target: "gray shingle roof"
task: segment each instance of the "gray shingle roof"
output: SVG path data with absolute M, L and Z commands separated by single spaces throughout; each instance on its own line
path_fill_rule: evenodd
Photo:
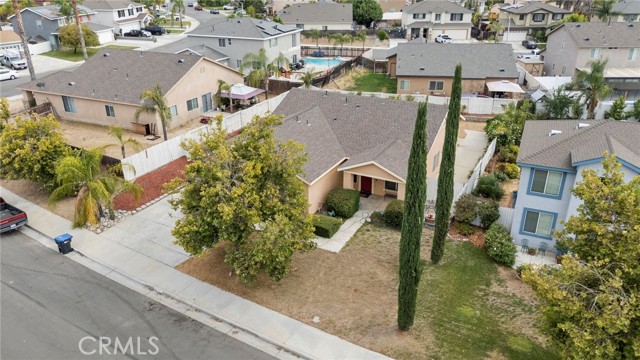
M 95 32 L 104 30 L 113 29 L 113 27 L 93 22 L 90 22 L 86 23 L 89 28 Z
M 219 60 L 228 58 L 228 55 L 214 48 L 218 44 L 218 40 L 213 38 L 197 37 L 186 37 L 175 42 L 159 47 L 153 49 L 154 52 L 158 52 L 174 54 L 183 52 L 183 51 L 187 50 L 195 52 L 199 55 L 204 56 L 213 60 Z
M 513 5 L 509 5 L 501 6 L 501 11 L 503 11 L 514 14 L 527 14 L 542 10 L 555 14 L 568 14 L 572 12 L 541 1 L 532 1 L 526 4 L 522 3 Z
M 396 71 L 398 76 L 426 76 L 453 77 L 456 64 L 462 63 L 462 75 L 464 79 L 507 78 L 516 78 L 518 75 L 516 67 L 516 62 L 511 44 L 447 44 L 429 43 L 425 44 L 406 43 L 397 45 L 397 67 Z
M 353 20 L 352 4 L 322 3 L 310 3 L 308 4 L 294 4 L 281 11 L 278 15 L 283 21 L 284 24 L 312 24 L 317 23 L 321 24 L 332 23 L 346 23 L 351 24 Z
M 616 155 L 621 159 L 635 166 L 640 167 L 640 148 L 637 143 L 640 138 L 640 123 L 609 120 L 547 120 L 543 121 L 526 121 L 517 161 L 519 163 L 571 170 L 575 170 L 574 164 L 584 161 L 601 158 L 605 151 Z M 559 134 L 550 136 L 551 129 L 561 131 Z M 578 124 L 585 124 L 590 126 L 579 128 Z
M 440 13 L 444 12 L 449 13 L 472 13 L 474 12 L 466 8 L 455 3 L 449 1 L 425 0 L 406 6 L 402 8 L 402 12 L 411 14 L 416 13 Z
M 125 103 L 138 105 L 140 93 L 145 89 L 151 89 L 158 83 L 166 94 L 202 57 L 196 56 L 175 55 L 148 51 L 143 52 L 117 49 L 103 49 L 72 72 L 62 71 L 39 79 L 18 87 L 18 89 L 40 91 L 69 96 L 73 96 Z M 41 91 L 36 84 L 41 82 L 46 84 Z M 178 63 L 179 59 L 183 59 L 183 63 Z M 109 54 L 106 58 L 103 54 Z M 68 85 L 73 82 L 73 86 Z
M 305 149 L 310 159 L 305 165 L 303 179 L 310 184 L 324 173 L 343 159 L 349 158 L 341 167 L 346 167 L 374 161 L 403 179 L 406 179 L 408 158 L 410 151 L 417 112 L 418 104 L 413 102 L 341 94 L 329 92 L 326 97 L 324 91 L 292 89 L 273 113 L 285 115 L 282 125 L 276 128 L 275 133 L 277 138 L 294 140 L 306 145 Z M 431 148 L 435 137 L 446 115 L 447 106 L 429 104 L 427 128 L 428 136 L 427 147 Z
M 140 6 L 144 6 L 143 4 L 135 2 L 124 0 L 84 0 L 83 3 L 85 6 L 94 9 L 103 10 L 107 10 L 120 9 L 127 8 L 131 4 L 137 7 Z
M 66 17 L 59 12 L 59 6 L 55 5 L 47 5 L 45 6 L 29 7 L 21 10 L 21 13 L 25 11 L 31 11 L 40 15 L 48 19 L 53 20 Z M 83 5 L 77 5 L 80 16 L 87 14 L 96 14 L 93 10 Z M 16 15 L 12 15 L 7 18 L 10 19 Z
M 145 12 L 139 12 L 135 17 L 131 18 L 127 18 L 119 20 L 115 20 L 114 22 L 118 24 L 125 24 L 133 22 L 138 22 L 143 20 L 147 17 L 151 17 L 151 15 Z
M 608 47 L 622 47 L 633 48 L 640 47 L 640 23 L 618 23 L 612 22 L 610 26 L 603 22 L 588 22 L 586 23 L 566 23 L 549 34 L 550 36 L 557 31 L 568 31 L 571 36 L 579 48 Z
M 613 11 L 616 12 L 623 14 L 640 14 L 640 0 L 627 0 L 625 1 L 621 1 L 614 3 L 613 7 Z
M 303 31 L 294 26 L 280 24 L 272 21 L 256 19 L 248 17 L 236 18 L 221 18 L 217 17 L 203 23 L 197 28 L 188 34 L 191 36 L 196 35 L 203 36 L 233 38 L 241 38 L 264 39 L 289 33 L 299 32 Z

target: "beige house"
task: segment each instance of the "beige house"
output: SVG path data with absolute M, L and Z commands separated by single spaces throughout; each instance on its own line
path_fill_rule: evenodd
M 297 89 L 291 90 L 273 113 L 284 115 L 283 124 L 275 129 L 276 138 L 296 141 L 305 145 L 308 160 L 300 177 L 307 189 L 310 213 L 316 212 L 323 204 L 328 193 L 334 188 L 356 189 L 362 193 L 404 199 L 408 161 L 418 107 L 418 103 L 312 90 Z M 441 152 L 444 141 L 446 106 L 428 104 L 427 134 L 428 139 L 427 177 L 438 177 Z
M 531 35 L 540 30 L 545 31 L 572 12 L 541 1 L 531 1 L 526 3 L 504 4 L 494 5 L 494 9 L 498 9 L 498 21 L 502 23 L 504 27 L 504 40 L 509 41 L 520 40 L 515 38 L 509 39 L 509 31 L 525 31 Z
M 304 30 L 309 30 L 313 29 L 322 30 L 343 30 L 347 31 L 353 29 L 353 15 L 352 4 L 348 4 L 321 2 L 322 3 L 295 4 L 288 7 L 279 12 L 278 15 L 284 25 L 291 25 Z
M 453 2 L 437 0 L 429 0 L 417 2 L 402 8 L 402 25 L 405 30 L 409 39 L 423 38 L 431 40 L 440 34 L 446 34 L 455 40 L 467 40 L 471 37 L 472 17 L 473 11 L 466 8 Z
M 134 115 L 141 102 L 140 95 L 142 91 L 160 85 L 164 93 L 164 99 L 170 110 L 171 116 L 170 127 L 177 127 L 217 107 L 213 96 L 217 90 L 218 79 L 230 84 L 242 82 L 242 74 L 207 58 L 193 55 L 177 55 L 161 53 L 111 49 L 104 49 L 72 72 L 62 71 L 39 79 L 18 87 L 22 92 L 24 102 L 32 105 L 50 102 L 57 116 L 63 119 L 106 126 L 116 125 L 128 129 L 135 129 L 141 127 L 134 124 Z M 159 119 L 155 116 L 143 114 L 139 119 L 139 123 L 152 130 L 155 126 L 156 133 L 161 133 L 161 125 Z
M 504 80 L 517 85 L 518 73 L 516 67 L 516 61 L 510 44 L 467 44 L 405 43 L 391 49 L 388 55 L 387 71 L 389 76 L 397 79 L 397 94 L 422 94 L 442 96 L 449 96 L 452 86 L 455 67 L 458 63 L 462 64 L 462 93 L 467 94 L 488 94 L 487 83 Z
M 611 16 L 611 22 L 640 22 L 640 1 L 636 0 L 621 0 L 614 3 L 612 8 L 614 15 Z M 594 22 L 600 22 L 603 21 L 596 16 L 592 16 L 591 21 Z

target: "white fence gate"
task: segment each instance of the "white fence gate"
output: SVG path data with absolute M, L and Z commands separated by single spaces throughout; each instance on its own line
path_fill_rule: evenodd
M 514 208 L 500 207 L 499 206 L 499 210 L 500 216 L 496 223 L 498 223 L 504 227 L 508 232 L 511 232 L 512 223 L 514 215 Z

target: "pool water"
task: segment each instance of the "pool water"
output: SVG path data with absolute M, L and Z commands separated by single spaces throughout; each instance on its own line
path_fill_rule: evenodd
M 337 66 L 343 62 L 345 61 L 340 59 L 340 60 L 333 58 L 320 58 L 308 57 L 304 57 L 301 59 L 305 61 L 305 67 L 307 64 L 312 65 L 317 65 L 324 66 L 333 67 Z

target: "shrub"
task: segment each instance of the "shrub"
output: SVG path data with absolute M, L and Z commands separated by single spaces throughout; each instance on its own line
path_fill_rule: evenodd
M 329 211 L 334 211 L 337 216 L 344 218 L 350 218 L 357 212 L 359 208 L 360 196 L 358 191 L 349 189 L 333 188 L 328 195 L 325 202 Z
M 499 219 L 500 215 L 499 210 L 498 203 L 494 201 L 482 201 L 477 205 L 476 209 L 476 213 L 480 220 L 482 228 L 487 229 L 496 221 Z
M 455 205 L 454 212 L 454 218 L 458 221 L 464 223 L 470 224 L 476 217 L 476 208 L 478 200 L 476 197 L 470 194 L 463 194 L 458 200 Z
M 467 223 L 460 222 L 456 222 L 455 225 L 456 230 L 457 228 L 458 233 L 465 236 L 469 236 L 475 232 L 475 227 Z
M 501 163 L 497 165 L 497 170 L 502 172 L 507 175 L 509 179 L 514 179 L 518 178 L 520 172 L 519 168 L 516 164 L 506 163 Z
M 316 214 L 312 216 L 312 221 L 314 228 L 314 233 L 319 236 L 327 238 L 331 238 L 339 229 L 342 224 L 342 220 L 338 218 L 328 216 L 324 215 Z
M 383 219 L 386 225 L 399 228 L 402 226 L 403 212 L 404 201 L 398 200 L 392 200 L 387 206 L 385 210 L 383 215 Z
M 496 171 L 492 174 L 499 180 L 497 181 L 503 182 L 507 180 L 509 180 L 509 176 L 505 173 L 502 171 Z
M 519 147 L 516 145 L 509 145 L 504 147 L 499 151 L 498 156 L 498 160 L 502 162 L 512 163 L 516 163 L 517 157 L 519 151 Z
M 498 224 L 493 224 L 485 234 L 485 249 L 489 255 L 496 263 L 507 266 L 513 266 L 515 262 L 516 252 L 517 250 L 515 245 L 513 244 L 512 239 L 507 230 Z
M 504 194 L 499 181 L 493 174 L 485 176 L 481 176 L 478 181 L 477 185 L 473 192 L 473 195 L 489 198 L 496 200 L 500 200 Z

